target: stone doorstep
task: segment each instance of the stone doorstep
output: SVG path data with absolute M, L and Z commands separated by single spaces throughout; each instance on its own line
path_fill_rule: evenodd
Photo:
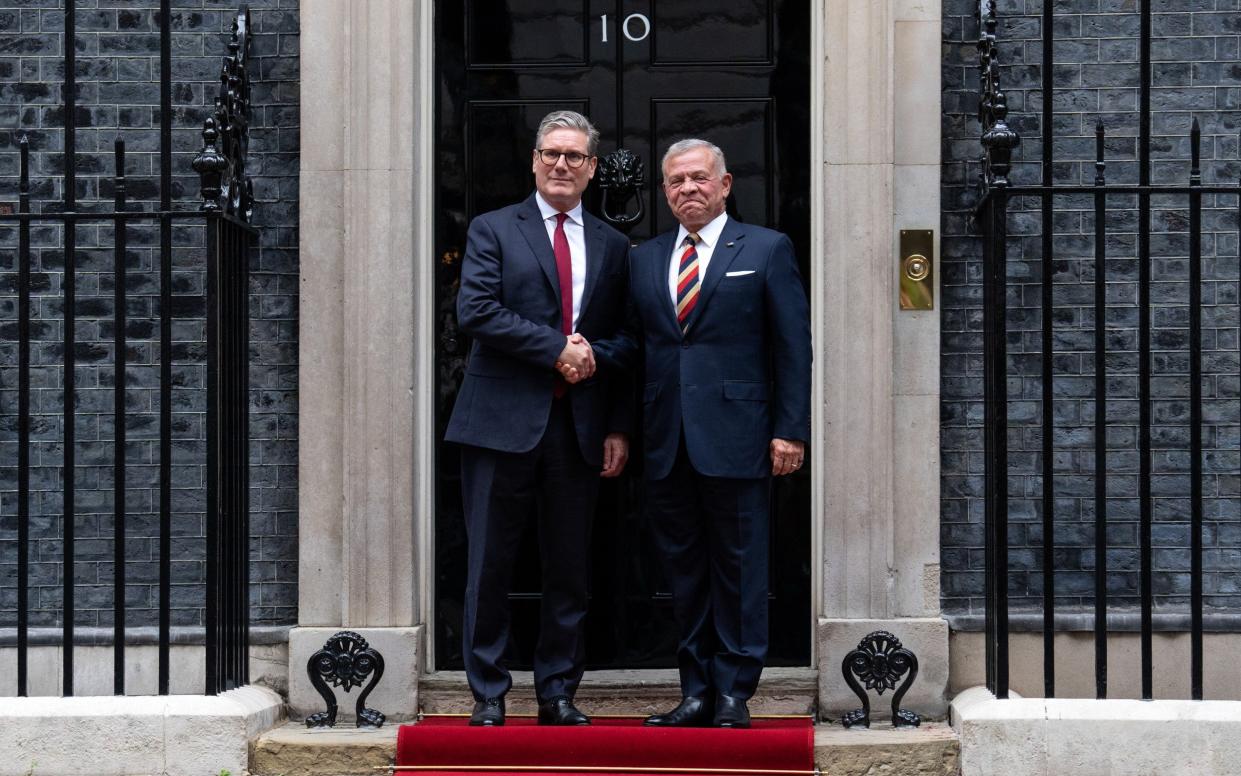
M 819 724 L 815 731 L 815 764 L 824 776 L 872 776 L 877 773 L 886 776 L 957 776 L 959 772 L 959 739 L 952 727 L 943 722 L 925 722 L 917 729 L 893 729 L 888 722 L 872 722 L 872 729 L 846 729 L 839 725 Z
M 302 723 L 294 722 L 267 732 L 251 743 L 249 768 L 251 776 L 380 776 L 386 772 L 378 769 L 392 765 L 395 757 L 397 731 L 400 723 L 388 724 L 378 729 L 363 729 L 341 725 L 333 729 L 311 730 Z
M 824 776 L 868 776 L 879 773 L 889 776 L 957 776 L 959 741 L 951 727 L 941 723 L 926 723 L 918 729 L 897 730 L 878 722 L 872 729 L 846 730 L 836 725 L 817 725 L 815 732 L 815 763 Z M 397 725 L 388 725 L 380 729 L 360 730 L 352 727 L 313 731 L 300 724 L 292 723 L 268 732 L 254 742 L 250 755 L 250 776 L 376 776 L 394 761 Z
M 677 672 L 673 669 L 632 669 L 626 670 L 588 671 L 576 695 L 576 703 L 586 714 L 649 714 L 670 709 L 679 703 L 681 696 Z M 754 714 L 809 714 L 814 712 L 818 688 L 818 674 L 815 668 L 784 668 L 765 668 L 756 696 L 749 703 Z M 471 712 L 473 701 L 463 671 L 442 671 L 422 676 L 419 681 L 419 704 L 424 714 L 461 714 Z M 505 700 L 510 713 L 531 714 L 536 711 L 532 674 L 528 672 L 514 672 L 512 689 Z
M 1023 698 L 1011 692 L 1008 699 L 998 700 L 984 687 L 973 687 L 958 694 L 952 702 L 952 723 L 962 742 L 961 765 L 965 775 L 1000 774 L 1007 776 L 1060 776 L 1064 774 L 1110 774 L 1116 776 L 1162 775 L 1237 776 L 1241 754 L 1241 702 L 1230 700 L 1160 700 L 1069 698 Z
M 284 723 L 284 700 L 268 688 L 251 685 L 212 696 L 99 696 L 3 698 L 0 713 L 0 776 L 120 776 L 124 774 L 174 774 L 178 776 L 217 776 L 223 769 L 239 775 L 248 762 L 247 742 Z

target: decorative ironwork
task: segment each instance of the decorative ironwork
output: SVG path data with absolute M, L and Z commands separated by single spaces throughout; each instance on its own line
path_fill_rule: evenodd
M 220 86 L 213 113 L 204 120 L 203 134 L 204 146 L 192 163 L 201 178 L 202 211 L 225 212 L 249 223 L 253 206 L 253 183 L 246 170 L 250 108 L 249 60 L 251 31 L 249 7 L 242 6 L 233 22 L 233 34 L 229 46 L 230 54 L 224 57 L 221 69 Z
M 870 727 L 870 703 L 865 690 L 873 689 L 881 696 L 886 690 L 895 690 L 891 703 L 893 727 L 916 727 L 920 725 L 920 714 L 900 708 L 900 702 L 918 675 L 918 662 L 915 654 L 903 646 L 897 637 L 887 631 L 875 631 L 863 638 L 855 649 L 846 654 L 841 666 L 845 681 L 862 702 L 862 707 L 849 712 L 842 717 L 842 724 L 847 728 L 859 724 Z
M 639 191 L 645 183 L 643 162 L 641 158 L 627 149 L 621 148 L 602 158 L 599 164 L 598 181 L 603 193 L 600 209 L 602 218 L 627 235 L 644 217 L 644 203 Z M 636 200 L 636 212 L 631 214 L 627 212 L 630 200 Z M 612 213 L 612 205 L 620 208 L 620 214 Z
M 74 303 L 79 259 L 75 226 L 105 227 L 113 242 L 96 244 L 99 250 L 111 250 L 111 318 L 112 426 L 113 533 L 112 694 L 125 695 L 128 664 L 126 602 L 126 480 L 141 462 L 128 455 L 124 430 L 130 409 L 125 400 L 129 353 L 141 351 L 160 365 L 155 385 L 159 415 L 155 476 L 143 482 L 160 517 L 152 541 L 158 583 L 154 592 L 156 650 L 151 665 L 157 694 L 170 694 L 173 606 L 173 409 L 177 404 L 173 378 L 174 285 L 173 258 L 182 248 L 197 246 L 205 280 L 199 293 L 177 298 L 201 303 L 204 332 L 196 342 L 205 346 L 205 474 L 201 483 L 205 505 L 203 694 L 214 695 L 249 683 L 249 547 L 248 472 L 249 251 L 258 232 L 239 219 L 211 212 L 173 208 L 173 176 L 186 171 L 173 155 L 173 38 L 171 13 L 158 14 L 159 68 L 158 139 L 158 210 L 130 206 L 123 141 L 115 141 L 112 207 L 96 191 L 88 208 L 78 207 L 78 99 L 76 53 L 78 7 L 98 4 L 63 0 L 63 81 L 60 90 L 63 145 L 54 175 L 64 175 L 57 206 L 32 209 L 32 193 L 46 192 L 46 205 L 52 205 L 53 180 L 47 176 L 31 181 L 30 139 L 17 132 L 16 210 L 0 204 L 0 230 L 17 235 L 12 255 L 16 321 L 5 310 L 0 341 L 16 358 L 15 401 L 0 406 L 0 426 L 15 429 L 16 576 L 0 580 L 0 596 L 9 601 L 9 580 L 14 579 L 16 696 L 29 695 L 31 632 L 32 552 L 31 503 L 45 488 L 42 482 L 32 489 L 31 429 L 41 427 L 51 406 L 32 408 L 32 368 L 50 368 L 33 348 L 46 316 L 31 305 L 38 291 L 38 235 L 47 232 L 61 235 L 64 256 L 59 356 L 63 370 L 63 478 L 50 488 L 63 508 L 60 643 L 61 694 L 80 695 L 73 683 L 76 635 L 74 558 L 82 549 L 72 526 L 78 523 L 74 494 L 83 468 L 75 465 L 74 418 L 84 388 L 75 382 L 79 336 L 101 315 Z M 215 202 L 233 145 L 244 159 L 246 122 L 236 103 L 250 99 L 243 69 L 230 71 L 231 107 L 227 142 L 220 146 L 215 116 L 211 120 L 212 136 L 197 165 Z M 141 271 L 127 265 L 127 246 L 137 225 L 145 236 L 158 231 L 157 261 Z M 127 303 L 141 294 L 145 306 L 154 292 L 159 300 L 155 327 L 144 335 L 125 325 Z M 235 64 L 243 63 L 249 14 L 241 8 L 232 54 Z M 92 133 L 88 150 L 98 150 Z M 89 348 L 101 338 L 89 335 Z
M 994 186 L 1006 186 L 1011 168 L 1012 151 L 1020 144 L 1020 135 L 1007 124 L 1008 111 L 1007 100 L 1000 83 L 999 60 L 996 32 L 998 22 L 996 14 L 996 0 L 979 0 L 979 19 L 980 35 L 978 43 L 980 62 L 980 94 L 978 117 L 983 130 L 981 140 L 984 150 L 980 183 L 984 193 Z
M 1205 512 L 1202 461 L 1204 414 L 1201 377 L 1204 360 L 1202 335 L 1203 311 L 1203 195 L 1213 195 L 1212 209 L 1230 207 L 1234 196 L 1241 225 L 1241 185 L 1202 180 L 1201 158 L 1202 128 L 1195 117 L 1189 131 L 1188 185 L 1152 183 L 1153 8 L 1148 0 L 1137 4 L 1137 184 L 1108 182 L 1105 149 L 1107 134 L 1101 120 L 1095 127 L 1095 174 L 1093 183 L 1056 180 L 1056 119 L 1054 107 L 1055 3 L 1043 3 L 1041 32 L 1041 184 L 1010 182 L 1012 152 L 1021 139 L 1007 123 L 1007 103 L 999 82 L 996 0 L 979 0 L 980 119 L 983 157 L 974 221 L 982 238 L 984 429 L 985 640 L 986 684 L 998 699 L 1009 696 L 1010 662 L 1009 627 L 1009 416 L 1008 299 L 1016 287 L 1007 272 L 1009 203 L 1020 196 L 1028 204 L 1038 197 L 1041 213 L 1040 300 L 1037 314 L 1041 381 L 1042 539 L 1043 572 L 1042 621 L 1044 694 L 1055 695 L 1055 562 L 1056 554 L 1054 395 L 1056 320 L 1054 312 L 1055 218 L 1058 212 L 1080 210 L 1077 200 L 1057 209 L 1055 199 L 1093 195 L 1093 230 L 1094 321 L 1109 318 L 1109 209 L 1133 220 L 1133 252 L 1136 268 L 1136 291 L 1137 537 L 1141 698 L 1154 697 L 1154 629 L 1152 447 L 1153 312 L 1165 306 L 1151 271 L 1160 256 L 1152 234 L 1152 198 L 1187 204 L 1187 215 L 1172 205 L 1160 215 L 1175 218 L 1178 232 L 1188 232 L 1185 274 L 1188 345 L 1183 373 L 1188 390 L 1188 430 L 1189 696 L 1203 698 L 1203 524 Z M 1093 615 L 1095 695 L 1102 700 L 1108 695 L 1109 591 L 1108 543 L 1097 542 L 1093 567 Z M 1099 324 L 1094 331 L 1093 415 L 1095 440 L 1107 437 L 1110 344 L 1109 327 Z M 1107 502 L 1111 490 L 1108 444 L 1094 445 L 1094 536 L 1109 534 Z M 1018 301 L 1029 313 L 1027 286 Z M 1023 349 L 1032 333 L 1023 330 Z
M 356 727 L 370 726 L 381 727 L 386 718 L 381 712 L 365 707 L 365 700 L 383 676 L 384 662 L 381 654 L 372 647 L 359 634 L 349 631 L 341 631 L 332 636 L 323 647 L 309 658 L 307 669 L 312 684 L 326 702 L 327 710 L 307 716 L 306 727 L 331 727 L 335 725 L 338 708 L 334 691 L 328 686 L 339 687 L 346 693 L 370 679 L 356 701 Z

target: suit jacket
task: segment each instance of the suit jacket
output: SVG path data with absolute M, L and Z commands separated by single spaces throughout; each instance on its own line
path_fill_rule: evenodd
M 770 440 L 775 437 L 806 442 L 810 435 L 811 345 L 808 302 L 788 236 L 772 230 L 728 219 L 702 281 L 700 295 L 683 334 L 677 322 L 668 281 L 675 231 L 661 235 L 632 250 L 630 273 L 630 309 L 626 326 L 617 338 L 593 343 L 598 360 L 610 369 L 628 369 L 644 352 L 645 382 L 643 388 L 645 469 L 648 479 L 661 479 L 670 474 L 683 428 L 689 462 L 704 476 L 757 479 L 771 473 Z
M 553 248 L 533 194 L 523 202 L 475 217 L 469 227 L 457 302 L 459 329 L 473 339 L 465 374 L 447 429 L 445 440 L 507 452 L 526 452 L 534 448 L 546 430 L 557 375 L 553 367 L 566 342 L 561 326 L 560 290 Z M 577 329 L 589 341 L 614 335 L 624 321 L 628 270 L 628 239 L 585 211 L 586 276 Z M 607 379 L 599 374 L 568 389 L 578 440 L 584 459 L 591 465 L 601 465 L 603 439 L 608 432 L 629 432 L 633 414 L 622 372 Z

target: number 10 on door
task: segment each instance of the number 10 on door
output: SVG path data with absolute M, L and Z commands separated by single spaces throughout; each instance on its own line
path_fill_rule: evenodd
M 649 18 L 645 15 L 640 13 L 633 13 L 624 18 L 620 26 L 624 37 L 633 42 L 640 42 L 649 36 L 651 29 Z M 608 15 L 604 13 L 601 17 L 601 31 L 603 43 L 608 43 Z

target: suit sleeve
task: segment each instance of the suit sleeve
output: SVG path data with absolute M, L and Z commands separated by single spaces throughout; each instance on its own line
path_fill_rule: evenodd
M 596 350 L 596 357 L 605 374 L 608 394 L 608 410 L 607 433 L 622 433 L 632 436 L 634 430 L 636 402 L 634 374 L 634 366 L 618 366 L 615 361 L 605 362 L 603 357 Z M 630 269 L 628 239 L 621 237 L 617 242 L 617 249 L 620 254 L 620 264 L 624 269 L 623 274 L 626 296 L 626 304 L 625 317 L 616 335 L 622 332 L 634 314 L 629 287 Z
M 771 350 L 774 381 L 773 399 L 774 437 L 805 442 L 810 439 L 810 406 L 812 350 L 808 299 L 797 266 L 791 240 L 782 234 L 774 245 L 766 267 L 766 293 L 767 327 Z
M 602 368 L 614 373 L 621 372 L 631 375 L 637 367 L 643 341 L 642 326 L 634 295 L 635 264 L 631 253 L 628 263 L 628 283 L 626 307 L 623 323 L 618 331 L 611 337 L 591 343 L 598 363 Z
M 557 329 L 530 321 L 504 306 L 502 296 L 502 250 L 493 228 L 487 218 L 476 218 L 470 224 L 465 255 L 462 265 L 460 287 L 457 302 L 458 323 L 461 331 L 482 344 L 550 370 L 566 344 L 566 336 Z

